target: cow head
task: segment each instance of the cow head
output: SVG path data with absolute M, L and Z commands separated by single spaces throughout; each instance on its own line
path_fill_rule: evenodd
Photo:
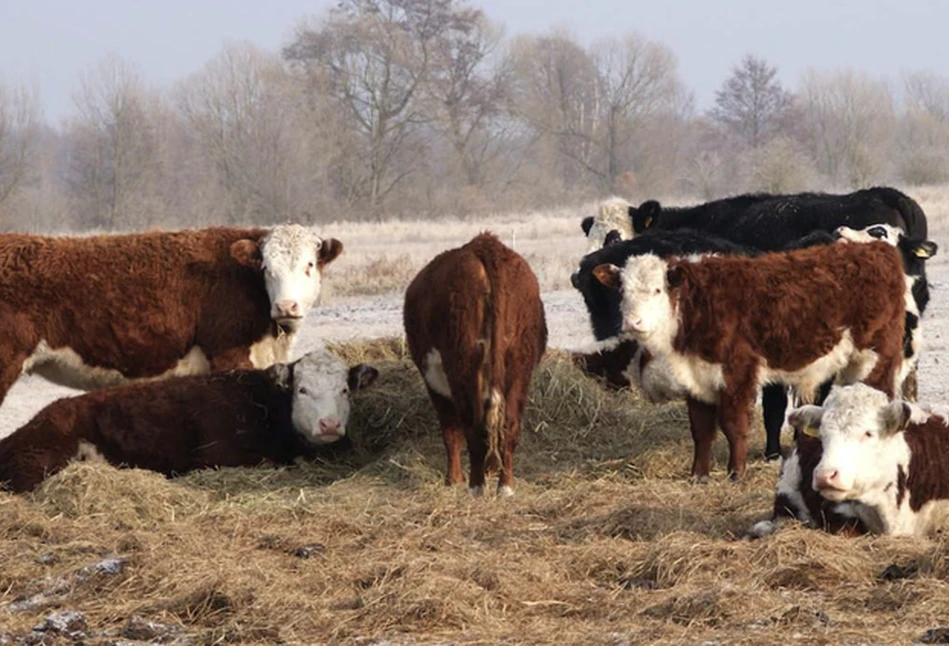
M 650 350 L 661 351 L 670 347 L 677 328 L 671 292 L 679 287 L 682 277 L 682 267 L 670 265 L 653 253 L 630 257 L 624 269 L 611 264 L 598 265 L 594 270 L 595 277 L 604 285 L 622 291 L 621 310 L 623 318 L 623 331 L 631 334 Z
M 337 257 L 342 251 L 342 243 L 335 239 L 322 239 L 312 229 L 294 224 L 276 226 L 258 242 L 246 239 L 236 242 L 231 248 L 231 254 L 237 261 L 262 273 L 271 306 L 270 316 L 279 325 L 292 331 L 296 329 L 319 298 L 323 268 Z
M 823 407 L 810 405 L 793 410 L 789 415 L 789 421 L 796 431 L 811 435 L 819 435 L 822 445 L 822 458 L 813 473 L 812 488 L 830 501 L 856 500 L 870 504 L 894 482 L 900 464 L 908 464 L 908 448 L 901 433 L 910 421 L 912 410 L 909 405 L 901 401 L 890 402 L 886 394 L 862 383 L 833 388 Z
M 837 239 L 846 242 L 853 242 L 862 243 L 878 241 L 884 242 L 899 249 L 907 275 L 920 275 L 925 261 L 935 256 L 938 250 L 938 246 L 934 241 L 918 239 L 910 239 L 904 234 L 901 228 L 886 224 L 875 224 L 863 229 L 857 230 L 844 226 L 838 227 L 834 234 Z
M 312 444 L 326 444 L 334 442 L 346 435 L 346 427 L 350 412 L 350 394 L 371 385 L 378 376 L 378 371 L 373 367 L 363 363 L 349 368 L 335 353 L 323 348 L 308 353 L 292 364 L 276 364 L 267 370 L 278 387 L 292 391 L 292 421 L 295 431 Z
M 603 202 L 598 206 L 596 215 L 584 218 L 581 223 L 581 227 L 588 240 L 587 254 L 622 240 L 627 240 L 633 237 L 630 215 L 632 208 L 627 200 L 620 198 L 612 198 Z
M 638 208 L 634 207 L 629 207 L 629 216 L 632 222 L 633 230 L 635 234 L 641 233 L 647 229 L 655 226 L 659 219 L 661 212 L 661 206 L 659 202 L 654 200 L 649 200 L 642 203 Z

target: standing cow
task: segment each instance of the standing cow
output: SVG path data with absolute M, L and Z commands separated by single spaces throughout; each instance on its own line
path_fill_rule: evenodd
M 299 324 L 319 298 L 323 269 L 343 251 L 339 240 L 320 238 L 313 230 L 297 225 L 282 225 L 269 229 L 212 228 L 199 230 L 81 237 L 0 236 L 0 402 L 21 373 L 36 373 L 56 383 L 79 389 L 97 389 L 133 380 L 195 374 L 240 367 L 265 367 L 288 359 Z
M 709 416 L 712 422 L 692 426 L 695 449 L 692 476 L 707 477 L 716 417 L 730 445 L 729 472 L 736 478 L 744 472 L 750 406 L 759 384 L 775 382 L 792 385 L 805 401 L 811 401 L 820 385 L 834 376 L 842 384 L 863 381 L 894 395 L 902 362 L 905 281 L 899 253 L 890 245 L 877 243 L 821 245 L 791 252 L 766 254 L 757 258 L 712 257 L 666 260 L 650 255 L 631 258 L 624 269 L 603 263 L 593 271 L 600 281 L 622 291 L 623 326 L 652 355 L 667 362 L 675 379 L 705 411 L 690 409 L 690 421 Z
M 466 441 L 470 462 L 469 488 L 475 496 L 483 493 L 486 472 L 500 468 L 498 495 L 513 494 L 513 458 L 532 374 L 546 348 L 547 330 L 537 279 L 524 259 L 489 233 L 482 233 L 460 248 L 441 253 L 419 272 L 406 291 L 404 314 L 406 336 L 411 355 L 424 380 L 440 424 L 448 460 L 446 484 L 464 483 L 461 464 L 462 443 Z

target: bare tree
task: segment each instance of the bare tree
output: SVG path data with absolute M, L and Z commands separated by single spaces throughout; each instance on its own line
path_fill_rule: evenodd
M 115 57 L 110 57 L 80 77 L 80 90 L 73 96 L 78 115 L 71 125 L 70 186 L 73 196 L 79 201 L 80 210 L 91 217 L 93 225 L 110 229 L 133 226 L 149 218 L 140 210 L 148 196 L 149 185 L 159 171 L 155 156 L 156 140 L 147 116 L 148 98 L 138 73 L 131 67 Z
M 715 106 L 709 111 L 709 116 L 746 147 L 756 149 L 780 132 L 788 123 L 793 107 L 793 98 L 790 92 L 786 91 L 777 78 L 777 68 L 770 65 L 765 60 L 748 54 L 733 69 L 730 76 L 716 93 Z
M 22 187 L 27 177 L 31 163 L 31 155 L 38 133 L 41 118 L 37 90 L 23 86 L 17 87 L 8 87 L 0 84 L 0 207 L 14 196 L 15 192 Z
M 900 116 L 898 143 L 898 171 L 902 180 L 912 184 L 937 184 L 949 180 L 949 79 L 931 72 L 913 72 L 904 76 L 905 112 Z
M 827 73 L 808 70 L 803 76 L 799 95 L 803 117 L 806 142 L 820 172 L 833 181 L 846 183 L 853 187 L 866 186 L 877 180 L 885 170 L 887 161 L 890 157 L 895 126 L 895 112 L 891 95 L 885 83 L 849 69 Z
M 309 73 L 312 81 L 332 96 L 349 114 L 363 141 L 367 172 L 364 196 L 371 212 L 381 216 L 382 204 L 391 191 L 417 168 L 422 158 L 411 141 L 419 126 L 428 120 L 421 99 L 422 88 L 429 76 L 438 40 L 459 20 L 466 20 L 471 11 L 455 0 L 344 0 L 315 28 L 303 27 L 283 53 L 286 58 Z M 416 155 L 406 155 L 412 149 Z

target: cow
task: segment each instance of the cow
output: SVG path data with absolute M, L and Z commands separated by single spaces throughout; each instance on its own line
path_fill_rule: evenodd
M 761 255 L 758 250 L 740 245 L 703 232 L 687 229 L 669 230 L 650 230 L 631 240 L 609 245 L 584 257 L 577 272 L 571 276 L 572 285 L 582 294 L 589 313 L 594 335 L 598 342 L 597 352 L 573 354 L 574 361 L 590 374 L 603 378 L 609 388 L 618 389 L 630 386 L 629 373 L 633 373 L 642 392 L 653 402 L 686 397 L 690 410 L 698 411 L 701 403 L 691 401 L 686 390 L 669 378 L 665 361 L 654 361 L 649 354 L 640 352 L 637 343 L 623 334 L 619 292 L 601 283 L 594 275 L 594 269 L 605 262 L 623 267 L 629 258 L 651 253 L 662 257 L 683 256 L 699 253 L 709 253 L 751 256 Z M 766 437 L 765 458 L 776 459 L 780 457 L 780 435 L 787 405 L 786 387 L 781 384 L 768 384 L 763 387 L 762 404 Z M 835 240 L 833 234 L 817 231 L 791 244 L 790 248 L 801 248 L 818 244 L 832 244 Z
M 942 465 L 949 461 L 949 409 L 943 406 L 922 406 L 901 400 L 891 401 L 888 394 L 862 383 L 833 389 L 822 407 L 810 405 L 795 409 L 790 415 L 799 438 L 797 446 L 782 466 L 772 518 L 758 523 L 749 532 L 754 538 L 773 533 L 783 521 L 793 517 L 815 527 L 837 532 L 925 536 L 949 517 L 949 478 Z
M 861 230 L 855 230 L 849 227 L 840 227 L 834 232 L 837 238 L 843 241 L 862 243 L 876 241 L 883 241 L 896 247 L 900 252 L 903 262 L 906 279 L 906 293 L 904 299 L 906 307 L 903 347 L 904 360 L 901 378 L 904 382 L 903 397 L 915 402 L 917 396 L 916 369 L 922 344 L 921 320 L 930 299 L 929 286 L 925 274 L 925 262 L 937 254 L 938 245 L 931 240 L 912 239 L 904 234 L 898 227 L 883 224 L 871 226 Z
M 0 485 L 16 493 L 32 490 L 48 476 L 60 471 L 73 460 L 104 460 L 117 467 L 148 469 L 171 477 L 201 468 L 251 466 L 266 463 L 287 465 L 316 455 L 319 448 L 346 437 L 351 393 L 369 386 L 379 373 L 366 363 L 348 367 L 335 353 L 320 347 L 290 364 L 278 363 L 264 370 L 244 369 L 200 375 L 132 383 L 57 400 L 40 411 L 33 419 L 0 442 Z
M 420 271 L 405 291 L 404 324 L 409 353 L 422 376 L 440 425 L 448 461 L 446 485 L 464 483 L 461 465 L 462 441 L 466 442 L 470 461 L 469 490 L 474 496 L 484 493 L 485 473 L 500 469 L 498 496 L 514 494 L 513 459 L 532 374 L 547 346 L 547 329 L 538 281 L 525 260 L 489 233 L 481 233 L 462 247 L 442 252 Z
M 588 243 L 587 254 L 617 241 L 633 239 L 634 234 L 629 213 L 633 207 L 627 200 L 617 197 L 612 197 L 600 203 L 597 207 L 596 216 L 586 216 L 581 222 L 581 228 L 587 238 Z
M 187 375 L 243 367 L 265 367 L 288 360 L 300 323 L 319 298 L 323 271 L 343 250 L 338 239 L 321 239 L 312 229 L 298 225 L 280 225 L 269 229 L 225 228 L 81 237 L 46 237 L 14 234 L 0 235 L 0 403 L 20 374 L 37 374 L 56 383 L 86 391 L 129 381 Z
M 667 229 L 689 228 L 705 231 L 740 244 L 766 251 L 779 251 L 789 243 L 816 230 L 831 232 L 841 226 L 861 229 L 874 224 L 888 224 L 902 229 L 908 237 L 924 240 L 928 234 L 927 220 L 923 211 L 914 200 L 898 190 L 888 187 L 874 187 L 841 195 L 821 193 L 803 193 L 784 195 L 761 193 L 741 195 L 690 207 L 665 208 L 653 199 L 629 209 L 629 226 L 635 236 L 649 229 Z
M 666 260 L 651 254 L 630 258 L 623 269 L 608 262 L 595 267 L 594 274 L 604 285 L 621 291 L 624 332 L 630 333 L 650 355 L 668 362 L 669 370 L 691 397 L 690 421 L 705 417 L 706 422 L 692 427 L 695 447 L 692 476 L 699 479 L 707 478 L 716 417 L 730 445 L 729 470 L 732 479 L 744 474 L 750 407 L 759 384 L 781 383 L 793 386 L 805 401 L 812 401 L 820 385 L 834 376 L 839 383 L 863 381 L 894 395 L 902 360 L 905 282 L 899 254 L 892 246 L 878 242 L 867 244 L 820 245 L 788 252 L 770 253 L 754 258 L 735 256 L 704 256 Z

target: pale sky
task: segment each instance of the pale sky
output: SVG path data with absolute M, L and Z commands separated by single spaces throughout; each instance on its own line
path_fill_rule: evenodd
M 554 26 L 568 29 L 586 44 L 600 38 L 634 31 L 667 45 L 677 56 L 683 81 L 695 91 L 698 107 L 703 110 L 713 102 L 714 92 L 744 53 L 755 53 L 779 68 L 782 81 L 793 89 L 802 71 L 810 66 L 822 69 L 850 66 L 897 82 L 901 71 L 929 69 L 949 77 L 949 46 L 945 43 L 949 19 L 949 0 L 582 0 L 485 0 L 472 3 L 506 26 L 507 34 L 546 32 Z M 229 40 L 249 40 L 264 49 L 276 51 L 289 40 L 300 17 L 320 14 L 335 3 L 329 0 L 0 0 L 0 81 L 33 83 L 39 88 L 49 122 L 55 124 L 70 114 L 79 73 L 112 53 L 137 67 L 148 83 L 162 88 L 198 69 Z

